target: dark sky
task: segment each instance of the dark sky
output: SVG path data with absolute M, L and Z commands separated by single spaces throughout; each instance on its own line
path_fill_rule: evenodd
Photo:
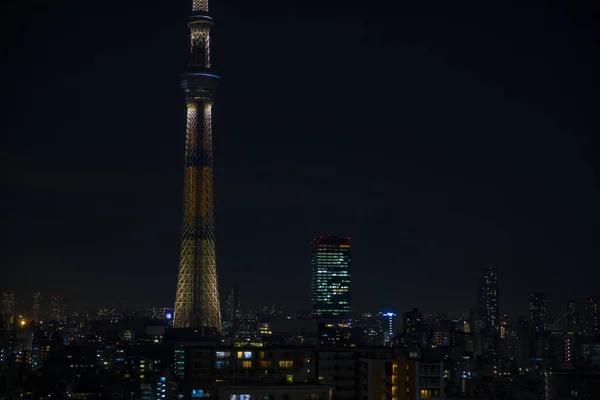
M 599 13 L 584 1 L 495 2 L 481 1 L 368 1 L 214 0 L 212 9 L 215 19 L 213 60 L 222 79 L 214 114 L 218 267 L 222 294 L 236 281 L 248 306 L 271 302 L 289 311 L 309 307 L 310 238 L 331 233 L 353 238 L 353 305 L 359 311 L 391 308 L 401 311 L 417 306 L 427 311 L 466 311 L 474 302 L 477 270 L 492 265 L 500 270 L 502 311 L 525 313 L 528 291 L 547 292 L 551 305 L 600 293 L 598 139 L 593 135 L 600 132 L 598 91 Z M 4 175 L 0 290 L 13 289 L 26 300 L 35 289 L 47 295 L 62 294 L 94 306 L 122 300 L 129 306 L 168 306 L 173 303 L 178 263 L 182 198 L 185 107 L 178 74 L 186 68 L 188 45 L 186 22 L 190 1 L 139 0 L 6 2 L 2 3 L 1 147 Z

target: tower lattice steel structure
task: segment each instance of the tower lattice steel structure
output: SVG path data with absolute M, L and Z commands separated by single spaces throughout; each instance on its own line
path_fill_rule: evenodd
M 213 20 L 208 13 L 208 0 L 193 0 L 193 11 L 187 22 L 191 32 L 191 51 L 188 71 L 182 75 L 182 87 L 185 91 L 187 108 L 187 125 L 185 159 L 184 206 L 180 263 L 173 323 L 174 328 L 203 327 L 221 328 L 221 317 L 217 279 L 213 207 L 212 117 L 211 112 L 219 77 L 211 72 L 210 47 L 210 39 Z

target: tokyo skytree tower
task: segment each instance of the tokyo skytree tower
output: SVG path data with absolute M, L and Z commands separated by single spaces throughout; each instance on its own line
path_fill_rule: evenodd
M 182 76 L 182 87 L 185 91 L 187 110 L 187 124 L 185 158 L 184 202 L 181 251 L 173 323 L 173 328 L 210 327 L 221 330 L 221 317 L 217 278 L 213 208 L 212 118 L 211 113 L 219 77 L 211 73 L 210 42 L 213 21 L 208 12 L 208 0 L 193 0 L 193 11 L 188 20 L 191 40 L 191 51 L 188 69 Z

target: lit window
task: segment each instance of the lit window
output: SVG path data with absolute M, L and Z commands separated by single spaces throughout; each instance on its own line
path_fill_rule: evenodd
M 247 361 L 243 361 L 242 363 L 242 367 L 245 368 L 252 368 L 252 361 L 248 361 L 250 360 Z
M 294 364 L 295 363 L 291 360 L 280 360 L 279 363 L 279 367 L 282 368 L 292 368 Z

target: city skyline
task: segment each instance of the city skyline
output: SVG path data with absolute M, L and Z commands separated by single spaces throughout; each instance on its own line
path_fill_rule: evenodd
M 15 312 L 36 319 L 40 313 L 49 316 L 55 313 L 53 305 L 56 299 L 64 299 L 69 308 L 69 313 L 93 313 L 100 310 L 118 306 L 125 311 L 137 311 L 155 308 L 169 308 L 173 309 L 173 305 L 166 304 L 153 304 L 141 306 L 125 303 L 119 300 L 107 300 L 94 304 L 85 303 L 76 298 L 60 295 L 45 294 L 35 291 L 32 296 L 8 290 L 0 292 L 0 296 L 11 296 Z M 570 314 L 571 323 L 574 327 L 579 323 L 579 319 L 585 319 L 590 309 L 592 314 L 596 315 L 598 296 L 587 296 L 575 299 L 555 299 L 552 307 L 546 307 L 546 293 L 532 291 L 522 303 L 522 307 L 516 312 L 510 312 L 494 307 L 500 314 L 492 320 L 501 320 L 505 317 L 512 318 L 523 318 L 527 320 L 537 320 L 532 311 L 533 298 L 542 298 L 544 310 L 542 319 L 547 322 L 564 320 Z M 309 316 L 313 314 L 312 307 L 291 309 L 287 308 L 280 308 L 275 298 L 259 304 L 247 300 L 240 292 L 240 285 L 236 284 L 231 288 L 225 291 L 225 295 L 221 297 L 221 306 L 223 321 L 231 319 L 231 315 L 236 315 L 238 319 L 242 314 L 249 312 L 259 314 L 267 307 L 276 307 L 281 313 L 282 317 L 298 314 Z M 390 313 L 399 315 L 414 310 L 419 310 L 422 314 L 463 316 L 480 321 L 480 329 L 488 331 L 486 314 L 479 311 L 481 297 L 477 297 L 471 308 L 453 310 L 441 308 L 437 310 L 427 309 L 417 305 L 395 307 L 388 305 L 381 305 L 368 309 L 361 307 L 351 310 L 348 315 L 357 317 L 365 314 Z M 476 279 L 474 286 L 473 294 L 481 293 L 480 280 Z M 231 314 L 231 305 L 232 293 L 235 293 L 236 312 Z M 581 327 L 583 329 L 600 331 L 598 319 L 594 323 L 595 328 Z M 478 278 L 490 270 L 485 269 L 479 272 Z
M 350 4 L 324 6 L 309 2 L 297 6 L 268 1 L 254 9 L 241 1 L 214 5 L 219 24 L 214 55 L 225 79 L 215 109 L 215 127 L 224 134 L 215 140 L 217 237 L 222 296 L 237 281 L 242 295 L 257 305 L 271 301 L 286 309 L 309 309 L 311 237 L 333 233 L 353 238 L 353 304 L 366 311 L 390 306 L 400 313 L 413 307 L 428 310 L 444 307 L 465 311 L 475 303 L 474 274 L 491 264 L 501 272 L 500 313 L 525 314 L 529 292 L 547 293 L 549 311 L 572 299 L 596 296 L 598 253 L 594 250 L 599 218 L 598 209 L 597 121 L 591 89 L 598 63 L 589 40 L 596 33 L 571 25 L 553 4 L 541 9 L 507 10 L 488 5 L 456 9 L 402 5 L 388 9 L 376 1 L 365 11 Z M 10 9 L 15 22 L 3 78 L 5 87 L 3 131 L 8 132 L 2 156 L 10 166 L 9 195 L 2 199 L 6 234 L 0 264 L 4 278 L 0 290 L 66 296 L 92 303 L 106 293 L 135 305 L 159 306 L 173 303 L 180 233 L 183 94 L 176 85 L 187 60 L 186 4 L 136 1 L 120 4 L 107 2 L 100 11 L 92 3 L 55 8 L 39 2 L 35 16 L 22 4 Z M 360 66 L 373 81 L 355 88 L 355 60 L 364 58 L 381 67 Z M 85 14 L 92 25 L 112 21 L 110 32 L 90 31 L 72 22 Z M 584 9 L 565 5 L 584 27 L 589 18 Z M 566 274 L 587 277 L 568 288 L 563 287 Z M 30 79 L 34 71 L 46 72 L 40 82 Z M 144 8 L 144 21 L 131 17 Z M 159 53 L 141 69 L 139 62 Z M 123 11 L 113 16 L 110 4 Z

